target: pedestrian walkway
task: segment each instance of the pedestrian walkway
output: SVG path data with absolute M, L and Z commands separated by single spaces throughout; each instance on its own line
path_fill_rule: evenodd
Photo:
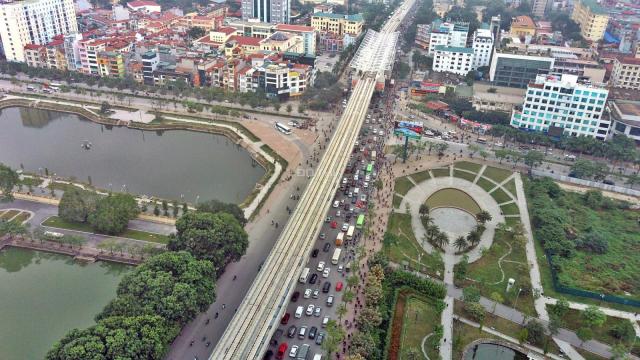
M 581 355 L 567 342 L 554 337 L 553 339 L 554 341 L 565 354 L 572 360 L 585 360 L 583 356 Z

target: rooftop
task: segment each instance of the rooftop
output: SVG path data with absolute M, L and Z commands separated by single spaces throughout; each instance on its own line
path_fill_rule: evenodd
M 455 52 L 473 54 L 473 52 L 474 52 L 472 48 L 460 47 L 451 47 L 443 45 L 439 45 L 435 46 L 435 51 L 438 51 Z
M 594 13 L 594 14 L 605 15 L 608 13 L 606 9 L 601 6 L 596 0 L 578 0 L 582 5 L 590 9 L 590 11 Z
M 518 16 L 512 19 L 511 26 L 515 26 L 531 28 L 535 28 L 535 24 L 533 20 L 528 16 Z
M 344 19 L 348 21 L 363 21 L 363 19 L 362 14 L 355 14 L 349 15 L 330 13 L 318 12 L 311 15 L 314 17 L 320 17 L 336 19 Z

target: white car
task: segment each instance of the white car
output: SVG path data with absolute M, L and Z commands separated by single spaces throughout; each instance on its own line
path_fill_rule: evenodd
M 363 185 L 363 186 L 365 189 L 368 188 L 369 184 L 366 180 Z
M 322 326 L 324 329 L 327 325 L 330 319 L 328 316 L 325 316 L 322 321 Z
M 295 318 L 301 318 L 304 310 L 304 307 L 302 306 L 298 306 L 295 313 Z
M 343 269 L 343 265 L 339 265 L 337 269 L 338 272 L 341 273 L 342 273 Z M 305 294 L 306 296 L 306 291 Z
M 339 210 L 337 210 L 335 216 L 336 217 L 341 217 L 341 211 Z
M 326 301 L 327 306 L 331 307 L 332 306 L 334 301 L 334 297 L 333 295 L 329 295 Z
M 306 314 L 307 316 L 311 316 L 313 314 L 315 306 L 313 304 L 309 304 L 306 310 Z
M 317 271 L 321 272 L 323 271 L 325 267 L 325 263 L 324 261 L 320 261 L 317 266 Z M 310 290 L 309 288 L 308 290 Z
M 371 175 L 369 174 L 368 173 L 365 177 L 365 181 L 368 182 L 371 180 Z
M 312 291 L 309 287 L 308 289 L 306 289 L 303 296 L 305 299 L 309 299 L 311 297 Z
M 328 267 L 326 267 L 323 272 L 322 275 L 324 278 L 328 278 L 330 273 L 330 268 Z
M 295 358 L 297 355 L 299 347 L 298 345 L 293 345 L 289 353 L 289 357 L 291 358 Z
M 342 226 L 341 230 L 343 231 L 341 232 L 346 232 L 348 230 L 349 226 L 349 224 L 348 223 L 344 223 Z
M 320 317 L 321 311 L 321 307 L 319 306 L 317 307 L 315 307 L 314 312 L 314 316 L 316 317 Z
M 337 199 L 335 202 L 334 200 L 333 206 L 334 208 L 338 208 L 340 204 L 340 203 Z

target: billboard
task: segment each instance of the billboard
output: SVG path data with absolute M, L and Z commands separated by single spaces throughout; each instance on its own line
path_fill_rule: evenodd
M 421 138 L 421 135 L 423 132 L 424 127 L 422 122 L 400 121 L 394 121 L 394 134 L 399 135 L 406 136 L 410 138 L 417 139 Z

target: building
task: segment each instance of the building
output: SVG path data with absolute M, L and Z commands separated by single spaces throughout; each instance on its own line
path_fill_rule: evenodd
M 536 33 L 536 26 L 533 20 L 528 16 L 518 16 L 513 18 L 511 23 L 510 34 L 512 37 L 521 38 L 533 38 Z
M 609 16 L 604 8 L 594 0 L 576 0 L 574 3 L 574 8 L 571 17 L 581 28 L 581 35 L 588 41 L 596 42 L 602 39 L 607 28 Z
M 25 0 L 23 1 L 11 1 L 0 4 L 0 37 L 5 56 L 8 61 L 26 62 L 24 50 L 26 44 L 44 45 L 52 41 L 56 35 L 73 33 L 78 31 L 73 0 Z
M 454 23 L 444 22 L 437 20 L 431 24 L 429 34 L 429 40 L 427 49 L 429 55 L 434 55 L 434 50 L 436 46 L 440 45 L 448 47 L 466 47 L 469 29 L 469 23 Z
M 564 74 L 560 76 L 554 75 L 537 75 L 535 82 L 529 83 L 524 103 L 521 111 L 516 110 L 512 113 L 511 124 L 514 127 L 535 131 L 547 132 L 550 127 L 563 129 L 563 134 L 571 136 L 588 136 L 603 140 L 607 138 L 610 125 L 610 120 L 603 115 L 608 95 L 608 90 L 602 86 L 579 82 L 576 75 Z
M 154 73 L 156 70 L 160 61 L 158 53 L 153 51 L 148 51 L 141 55 L 142 63 L 142 71 L 143 83 L 147 85 L 154 85 Z
M 31 67 L 46 67 L 46 49 L 44 45 L 28 44 L 24 46 L 24 52 L 25 60 L 26 64 Z
M 315 56 L 316 52 L 316 32 L 314 28 L 310 26 L 295 25 L 283 24 L 278 24 L 275 28 L 279 31 L 285 32 L 300 36 L 303 42 L 303 54 L 308 55 Z
M 499 86 L 526 88 L 530 81 L 535 80 L 538 74 L 545 74 L 550 72 L 554 65 L 554 58 L 538 56 L 524 55 L 512 53 L 498 52 L 494 50 L 491 62 L 490 73 L 490 80 L 494 85 Z
M 63 40 L 64 52 L 66 59 L 67 69 L 70 71 L 79 71 L 82 66 L 79 49 L 79 43 L 83 38 L 82 33 L 72 33 L 64 35 Z
M 133 11 L 147 13 L 161 13 L 161 6 L 154 1 L 146 0 L 133 0 L 135 1 L 128 2 L 127 5 L 128 8 Z
M 488 66 L 490 65 L 490 61 L 493 50 L 494 42 L 493 35 L 489 29 L 477 29 L 473 36 L 472 42 L 473 56 L 472 69 L 476 70 L 481 67 Z
M 640 90 L 640 58 L 636 57 L 625 57 L 621 58 L 615 58 L 614 61 L 610 79 L 610 83 L 613 87 L 637 90 Z
M 361 14 L 346 15 L 331 13 L 315 13 L 311 15 L 311 27 L 320 32 L 329 32 L 340 36 L 347 34 L 357 38 L 363 31 L 364 20 Z
M 472 104 L 475 110 L 480 111 L 498 111 L 510 113 L 517 106 L 522 105 L 526 93 L 526 89 L 502 87 L 498 87 L 486 84 L 476 82 L 473 86 Z
M 468 72 L 472 70 L 472 64 L 474 51 L 470 48 L 462 47 L 451 47 L 437 44 L 433 50 L 434 56 L 432 70 L 438 72 L 448 72 L 463 76 L 466 76 Z
M 619 100 L 618 99 L 609 102 L 611 113 L 612 126 L 611 127 L 610 136 L 621 135 L 625 135 L 635 141 L 636 145 L 640 145 L 640 102 L 636 101 Z
M 291 4 L 289 0 L 242 0 L 241 9 L 243 20 L 256 19 L 262 22 L 277 24 L 282 23 L 286 24 L 290 23 L 291 11 Z
M 97 59 L 99 71 L 101 77 L 110 77 L 125 78 L 125 68 L 124 59 L 122 54 L 114 51 L 105 51 L 99 53 Z
M 544 17 L 548 2 L 548 0 L 533 0 L 532 8 L 531 10 L 533 15 L 538 18 L 542 18 Z

